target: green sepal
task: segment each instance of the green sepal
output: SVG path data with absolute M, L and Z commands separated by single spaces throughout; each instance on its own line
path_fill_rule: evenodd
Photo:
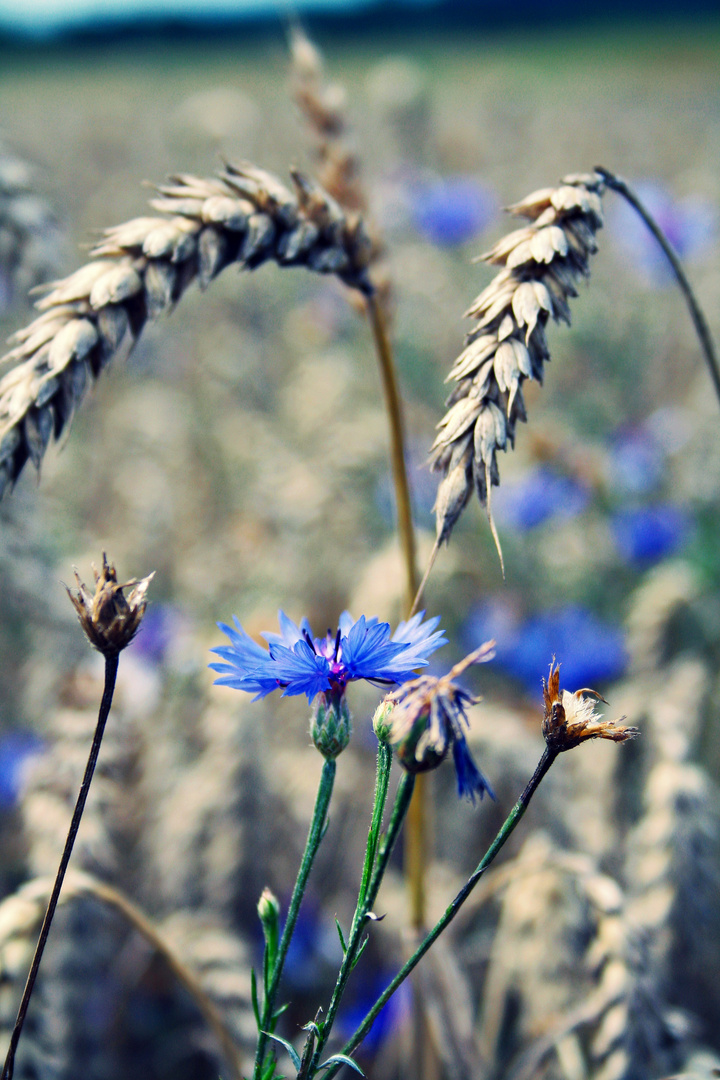
M 296 1070 L 299 1070 L 301 1065 L 301 1058 L 290 1042 L 281 1037 L 267 1031 L 262 1033 L 284 1047 L 291 1059 Z
M 341 1053 L 333 1055 L 318 1067 L 320 1069 L 328 1068 L 337 1063 L 344 1064 L 350 1067 L 362 1076 L 366 1076 L 359 1065 L 350 1057 Z
M 367 935 L 360 946 L 357 953 L 352 962 L 351 971 L 355 968 L 361 957 L 366 948 L 369 941 L 369 935 Z
M 254 967 L 251 970 L 251 996 L 252 1006 L 258 1030 L 259 1031 L 261 1027 L 261 1020 L 256 975 Z
M 316 1037 L 321 1038 L 323 1033 L 323 1024 L 319 1024 L 315 1021 L 311 1021 L 304 1025 L 303 1024 L 302 1030 L 312 1032 Z
M 347 949 L 346 943 L 341 926 L 337 917 L 335 917 L 335 923 L 342 948 L 343 956 L 345 956 Z

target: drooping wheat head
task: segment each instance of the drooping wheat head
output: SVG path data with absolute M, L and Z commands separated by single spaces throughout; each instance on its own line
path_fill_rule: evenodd
M 603 224 L 602 202 L 603 180 L 597 174 L 567 175 L 558 187 L 538 190 L 510 208 L 511 213 L 529 219 L 531 224 L 510 233 L 481 258 L 502 269 L 466 312 L 477 321 L 447 379 L 456 384 L 446 402 L 449 407 L 431 450 L 431 468 L 443 473 L 436 500 L 437 546 L 447 542 L 474 489 L 482 505 L 489 506 L 490 487 L 499 483 L 497 452 L 514 444 L 516 423 L 527 418 L 522 388 L 526 378 L 542 382 L 544 365 L 550 357 L 545 330 L 549 318 L 570 324 L 569 299 L 578 295 L 576 281 L 589 275 L 589 258 L 596 250 L 595 233 Z
M 140 217 L 107 230 L 91 252 L 95 259 L 67 278 L 53 283 L 36 305 L 41 315 L 13 337 L 14 347 L 4 360 L 16 364 L 0 382 L 0 496 L 15 483 L 28 458 L 38 469 L 50 439 L 60 437 L 89 386 L 116 355 L 129 353 L 147 321 L 171 309 L 194 279 L 203 289 L 231 262 L 251 270 L 270 260 L 282 267 L 304 266 L 318 273 L 331 274 L 365 295 L 373 293 L 367 273 L 370 245 L 360 216 L 345 213 L 336 201 L 306 175 L 292 170 L 293 193 L 273 175 L 251 165 L 227 165 L 219 178 L 202 179 L 186 175 L 172 177 L 150 204 L 166 217 Z

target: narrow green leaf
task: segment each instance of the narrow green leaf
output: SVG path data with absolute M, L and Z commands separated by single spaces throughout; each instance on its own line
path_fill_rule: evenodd
M 328 1068 L 334 1064 L 338 1063 L 347 1065 L 364 1077 L 365 1075 L 360 1067 L 353 1059 L 346 1055 L 339 1053 L 327 1059 L 319 1068 L 320 1069 Z
M 284 1047 L 291 1059 L 296 1070 L 299 1070 L 301 1065 L 301 1058 L 290 1042 L 281 1037 L 269 1032 L 264 1032 L 268 1037 Z
M 255 970 L 253 967 L 251 970 L 251 997 L 253 1010 L 258 1030 L 261 1028 L 261 1020 L 257 986 L 257 980 Z
M 343 953 L 343 956 L 345 956 L 347 949 L 346 943 L 341 926 L 337 917 L 335 917 L 335 922 Z
M 353 970 L 359 961 L 369 941 L 369 934 L 364 939 L 352 963 L 351 970 Z
M 273 1023 L 289 1008 L 290 1002 L 287 1002 L 274 1011 L 272 1017 Z

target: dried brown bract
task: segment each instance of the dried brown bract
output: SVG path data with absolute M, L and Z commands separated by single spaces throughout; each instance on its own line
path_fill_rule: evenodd
M 66 279 L 50 284 L 47 294 L 36 304 L 41 316 L 11 339 L 16 345 L 3 359 L 16 364 L 0 382 L 0 496 L 16 481 L 29 457 L 38 469 L 51 437 L 59 438 L 90 384 L 116 355 L 129 353 L 147 321 L 172 308 L 194 279 L 203 289 L 231 262 L 251 270 L 270 260 L 281 266 L 304 266 L 318 273 L 334 274 L 349 286 L 367 295 L 374 291 L 366 272 L 371 247 L 359 215 L 346 213 L 324 189 L 298 171 L 292 171 L 293 192 L 271 174 L 251 165 L 227 165 L 221 176 L 207 180 L 180 174 L 161 187 L 151 206 L 168 217 L 140 217 L 107 230 L 93 250 L 94 260 Z
M 559 689 L 559 667 L 553 660 L 547 683 L 543 680 L 544 704 L 545 708 L 542 730 L 548 748 L 557 753 L 572 749 L 587 740 L 599 738 L 617 742 L 624 742 L 639 735 L 639 729 L 623 725 L 624 717 L 610 721 L 603 720 L 602 715 L 595 711 L 598 703 L 606 700 L 596 691 L 586 688 L 571 692 Z
M 532 224 L 508 234 L 481 258 L 503 268 L 465 313 L 477 320 L 477 327 L 466 337 L 466 345 L 447 378 L 458 384 L 447 399 L 448 409 L 431 450 L 431 468 L 444 474 L 436 500 L 437 543 L 447 542 L 474 488 L 482 505 L 489 504 L 490 487 L 499 483 L 497 452 L 514 444 L 516 421 L 527 419 L 521 384 L 527 379 L 542 381 L 544 364 L 550 357 L 544 328 L 549 318 L 570 324 L 569 298 L 577 296 L 576 280 L 589 274 L 589 256 L 596 251 L 595 232 L 603 223 L 601 197 L 604 182 L 598 174 L 566 176 L 560 187 L 538 190 L 510 208 L 511 213 L 530 219 Z
M 75 572 L 78 589 L 75 593 L 66 586 L 68 594 L 77 612 L 80 623 L 91 644 L 106 657 L 116 655 L 128 645 L 137 633 L 147 606 L 146 593 L 154 572 L 140 580 L 134 579 L 122 585 L 118 583 L 116 570 L 103 552 L 103 563 L 100 573 L 93 567 L 96 588 L 93 595 Z M 133 590 L 126 599 L 122 591 L 132 586 Z

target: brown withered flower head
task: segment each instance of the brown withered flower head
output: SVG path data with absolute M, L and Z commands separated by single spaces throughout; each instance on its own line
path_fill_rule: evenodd
M 455 665 L 446 675 L 440 678 L 424 675 L 406 682 L 387 696 L 376 711 L 373 724 L 378 739 L 389 742 L 395 750 L 400 763 L 409 773 L 417 773 L 436 768 L 452 748 L 459 793 L 474 803 L 477 795 L 481 798 L 486 792 L 494 799 L 490 785 L 475 763 L 468 747 L 464 729 L 468 727 L 467 708 L 481 700 L 458 685 L 455 681 L 467 667 L 493 659 L 495 641 L 484 644 Z
M 542 730 L 548 748 L 557 753 L 572 749 L 587 740 L 599 738 L 621 743 L 640 735 L 638 728 L 623 725 L 624 717 L 614 720 L 603 720 L 602 715 L 596 712 L 597 703 L 606 702 L 597 691 L 586 688 L 571 692 L 567 690 L 559 691 L 559 667 L 553 658 L 547 683 L 543 678 L 543 689 L 545 709 Z
M 154 572 L 139 581 L 135 579 L 119 585 L 115 568 L 103 551 L 103 563 L 99 574 L 94 565 L 95 593 L 91 593 L 75 571 L 75 576 L 78 587 L 76 593 L 66 586 L 68 594 L 77 612 L 80 623 L 90 643 L 106 657 L 118 654 L 131 642 L 138 630 L 147 606 L 146 593 Z M 132 587 L 132 591 L 126 599 L 123 590 Z

